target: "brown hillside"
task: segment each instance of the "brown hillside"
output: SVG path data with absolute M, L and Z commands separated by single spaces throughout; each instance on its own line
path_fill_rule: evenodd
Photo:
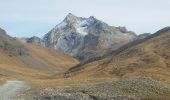
M 34 79 L 38 79 L 45 78 L 58 74 L 62 73 L 68 69 L 69 67 L 74 65 L 78 63 L 78 61 L 73 58 L 72 57 L 62 53 L 55 51 L 51 49 L 46 48 L 36 45 L 26 44 L 22 44 L 20 41 L 9 36 L 8 36 L 4 30 L 0 29 L 0 80 L 7 80 L 12 78 L 17 79 L 29 79 L 27 80 Z
M 127 78 L 148 77 L 152 77 L 153 79 L 160 80 L 167 83 L 170 83 L 170 79 L 167 77 L 170 77 L 170 31 L 170 27 L 167 27 L 157 32 L 149 37 L 142 40 L 138 40 L 134 42 L 128 44 L 113 52 L 102 58 L 103 57 L 95 58 L 98 60 L 91 61 L 87 61 L 89 62 L 83 64 L 79 64 L 79 65 L 69 69 L 66 73 L 66 76 L 81 77 L 109 77 L 107 76 L 114 78 Z

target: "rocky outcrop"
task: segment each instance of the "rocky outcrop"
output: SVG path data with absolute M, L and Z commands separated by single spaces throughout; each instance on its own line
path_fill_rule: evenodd
M 106 52 L 108 48 L 116 49 L 125 44 L 129 42 L 134 40 L 136 38 L 136 34 L 130 31 L 126 31 L 128 30 L 124 27 L 118 27 L 110 26 L 107 24 L 99 20 L 92 16 L 88 18 L 77 17 L 72 14 L 68 14 L 64 20 L 45 35 L 43 39 L 44 42 L 46 47 L 53 48 L 57 50 L 59 50 L 63 52 L 71 55 L 77 58 L 82 61 L 84 61 L 88 59 L 97 55 L 102 55 Z

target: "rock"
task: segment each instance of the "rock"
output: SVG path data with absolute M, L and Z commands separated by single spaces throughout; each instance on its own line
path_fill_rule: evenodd
M 86 18 L 78 17 L 70 13 L 66 17 L 61 23 L 56 26 L 44 36 L 43 40 L 45 44 L 46 47 L 53 48 L 55 49 L 71 55 L 77 58 L 81 61 L 84 61 L 88 59 L 97 55 L 103 55 L 106 51 L 107 53 L 108 48 L 116 49 L 125 44 L 129 42 L 134 40 L 136 38 L 136 34 L 127 30 L 125 27 L 121 28 L 122 27 L 117 28 L 109 25 L 99 20 L 92 16 L 88 18 Z

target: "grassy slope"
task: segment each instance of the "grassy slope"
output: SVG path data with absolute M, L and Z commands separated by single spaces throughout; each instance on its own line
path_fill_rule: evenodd
M 143 76 L 151 77 L 157 80 L 159 80 L 170 84 L 170 79 L 166 77 L 170 77 L 170 43 L 170 31 L 166 30 L 167 31 L 160 31 L 155 35 L 149 39 L 147 39 L 138 44 L 136 44 L 119 52 L 111 54 L 105 58 L 94 61 L 80 66 L 74 69 L 73 67 L 72 71 L 67 75 L 72 75 L 73 77 L 82 78 L 92 77 L 96 78 L 103 77 L 109 77 L 114 79 L 129 78 L 135 78 Z
M 106 82 L 110 82 L 114 80 L 118 80 L 122 78 L 136 78 L 142 76 L 149 76 L 155 79 L 160 80 L 167 83 L 170 83 L 170 79 L 166 78 L 170 76 L 169 71 L 170 71 L 169 66 L 169 52 L 170 48 L 169 45 L 170 31 L 159 36 L 150 39 L 137 45 L 133 46 L 115 54 L 111 54 L 105 58 L 88 63 L 87 63 L 79 68 L 82 69 L 71 73 L 71 75 L 74 77 L 66 78 L 59 77 L 62 73 L 72 66 L 78 63 L 76 60 L 69 56 L 61 53 L 57 53 L 57 52 L 50 49 L 34 45 L 26 45 L 30 53 L 30 57 L 10 57 L 6 55 L 2 50 L 0 53 L 1 57 L 0 58 L 0 76 L 1 76 L 0 80 L 15 79 L 23 79 L 29 81 L 32 86 L 39 87 L 56 87 L 60 86 L 69 87 L 82 85 L 95 84 Z
M 23 56 L 11 57 L 6 54 L 1 48 L 0 53 L 0 82 L 11 79 L 27 80 L 28 81 L 42 79 L 47 79 L 50 77 L 56 78 L 58 74 L 62 73 L 68 69 L 70 67 L 78 63 L 78 61 L 73 58 L 72 57 L 65 54 L 60 53 L 53 50 L 36 45 L 33 45 L 29 44 L 31 45 L 26 45 L 29 51 L 29 56 Z

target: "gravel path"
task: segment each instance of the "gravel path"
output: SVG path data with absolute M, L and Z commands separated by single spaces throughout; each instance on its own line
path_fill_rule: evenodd
M 19 92 L 23 90 L 25 86 L 25 82 L 21 81 L 7 81 L 6 84 L 0 86 L 0 100 L 12 100 L 17 96 Z

